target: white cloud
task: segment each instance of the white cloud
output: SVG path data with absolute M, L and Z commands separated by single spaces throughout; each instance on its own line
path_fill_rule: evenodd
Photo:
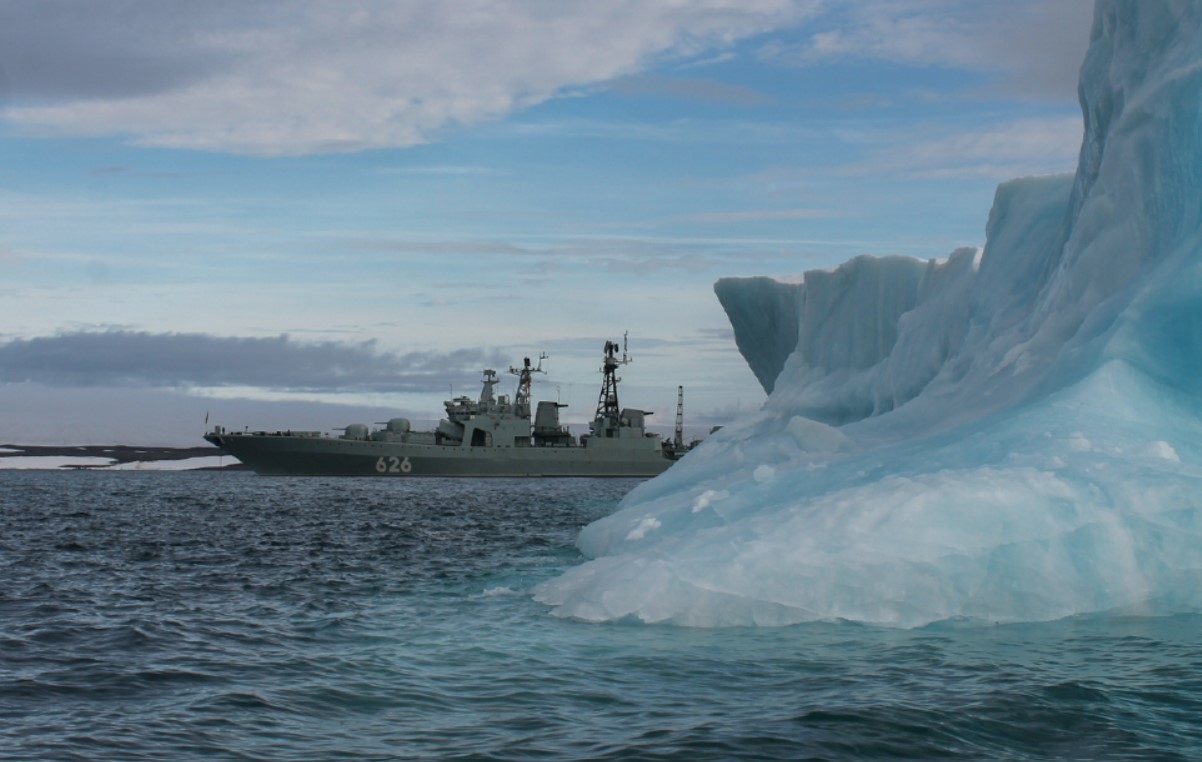
M 166 3 L 79 4 L 68 21 L 49 22 L 40 11 L 55 4 L 19 3 L 7 15 L 8 35 L 0 33 L 0 49 L 9 49 L 7 66 L 16 100 L 5 112 L 5 119 L 27 132 L 40 135 L 123 135 L 140 144 L 266 155 L 283 155 L 415 145 L 429 140 L 447 127 L 495 119 L 573 88 L 630 74 L 663 57 L 696 55 L 729 46 L 741 38 L 798 20 L 815 4 L 785 0 L 716 0 L 707 3 L 585 2 L 532 3 L 515 0 L 463 0 L 454 3 L 453 2 L 271 3 L 250 6 Z M 38 71 L 22 54 L 60 59 L 54 77 L 41 72 L 41 90 L 23 80 L 21 73 Z M 161 77 L 139 77 L 124 90 L 105 84 L 160 61 L 169 63 Z M 98 41 L 80 32 L 97 23 L 105 39 Z M 112 78 L 95 70 L 111 67 Z M 71 45 L 88 40 L 78 52 Z
M 1081 61 L 1088 46 L 1093 0 L 1018 0 L 1002 3 L 991 0 L 858 0 L 832 5 L 822 25 L 799 44 L 769 43 L 761 50 L 764 57 L 803 66 L 831 60 L 869 59 L 921 66 L 943 66 L 998 73 L 1001 78 L 997 85 L 1007 95 L 1034 98 L 1073 99 Z
M 917 178 L 984 177 L 1002 180 L 1017 176 L 1073 171 L 1080 147 L 1083 127 L 1080 115 L 1022 119 L 974 129 L 920 125 L 918 129 L 908 129 L 902 134 L 888 136 L 889 143 L 873 147 L 865 158 L 843 168 L 843 173 L 855 175 L 899 174 Z
M 181 388 L 244 385 L 270 389 L 350 392 L 443 389 L 448 379 L 466 382 L 473 380 L 479 367 L 504 361 L 497 353 L 476 349 L 458 349 L 447 352 L 416 351 L 399 355 L 378 351 L 374 340 L 353 343 L 326 341 L 299 342 L 285 335 L 270 337 L 221 337 L 197 333 L 157 333 L 111 330 L 99 332 L 76 332 L 0 343 L 0 384 L 34 383 L 72 387 L 108 386 Z

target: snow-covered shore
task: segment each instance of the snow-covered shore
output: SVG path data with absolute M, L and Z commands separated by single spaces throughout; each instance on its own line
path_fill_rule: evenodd
M 167 471 L 206 470 L 242 467 L 238 461 L 213 447 L 175 448 L 120 445 L 49 446 L 6 444 L 0 446 L 0 470 L 74 470 L 81 469 L 115 471 Z

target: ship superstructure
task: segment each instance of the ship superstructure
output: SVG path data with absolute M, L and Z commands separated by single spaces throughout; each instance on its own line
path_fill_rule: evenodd
M 445 416 L 431 431 L 414 431 L 407 418 L 393 418 L 375 431 L 364 424 L 350 424 L 336 437 L 317 431 L 229 431 L 217 425 L 203 437 L 262 475 L 417 476 L 554 476 L 645 477 L 660 474 L 689 449 L 646 430 L 647 410 L 619 407 L 617 368 L 629 362 L 624 341 L 620 360 L 617 342 L 607 341 L 603 353 L 601 393 L 588 433 L 576 438 L 560 420 L 561 402 L 538 401 L 531 421 L 531 391 L 533 375 L 542 372 L 543 353 L 535 366 L 527 356 L 520 367 L 508 368 L 519 379 L 513 398 L 494 392 L 499 382 L 494 368 L 482 370 L 482 389 L 477 400 L 463 395 L 444 402 Z

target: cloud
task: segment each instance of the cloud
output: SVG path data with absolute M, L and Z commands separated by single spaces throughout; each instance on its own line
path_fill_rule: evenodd
M 682 99 L 723 105 L 746 106 L 762 105 L 768 101 L 767 95 L 748 87 L 705 79 L 669 77 L 661 77 L 649 75 L 620 77 L 611 84 L 612 89 L 620 93 L 646 97 Z
M 845 212 L 827 209 L 780 209 L 746 210 L 727 212 L 709 212 L 686 215 L 678 218 L 682 221 L 704 223 L 722 223 L 735 222 L 822 219 L 845 216 Z
M 535 250 L 499 240 L 424 240 L 368 238 L 357 237 L 337 239 L 334 244 L 343 249 L 360 251 L 402 253 L 428 255 L 432 254 L 449 255 L 490 255 L 513 256 L 541 254 Z
M 836 60 L 875 60 L 919 66 L 942 66 L 997 73 L 1000 78 L 994 86 L 1006 95 L 1026 98 L 1064 100 L 1075 99 L 1080 63 L 1088 46 L 1093 7 L 1093 0 L 1018 0 L 1001 4 L 992 0 L 859 0 L 830 5 L 829 16 L 799 43 L 769 42 L 760 51 L 765 59 L 805 66 Z
M 790 0 L 716 0 L 704 3 L 648 3 L 641 1 L 530 3 L 519 0 L 487 0 L 335 3 L 130 0 L 102 4 L 47 0 L 18 0 L 0 5 L 0 64 L 7 70 L 12 101 L 3 116 L 22 130 L 35 135 L 120 135 L 138 144 L 264 155 L 286 155 L 409 146 L 429 141 L 447 127 L 494 120 L 577 87 L 601 83 L 638 72 L 657 60 L 711 54 L 751 35 L 797 21 L 813 9 L 816 3 Z
M 1081 116 L 1073 116 L 1022 119 L 975 129 L 927 127 L 920 132 L 910 131 L 890 137 L 890 144 L 874 147 L 864 159 L 842 168 L 842 172 L 852 175 L 878 175 L 889 173 L 915 178 L 983 177 L 1001 179 L 1026 175 L 1072 171 L 1080 148 L 1083 128 Z
M 473 176 L 494 174 L 497 170 L 491 167 L 467 165 L 435 165 L 433 166 L 391 167 L 378 170 L 379 174 L 402 174 L 448 176 Z
M 641 220 L 617 220 L 596 224 L 597 228 L 623 229 L 628 230 L 674 227 L 682 224 L 695 225 L 745 225 L 749 223 L 831 219 L 849 216 L 849 212 L 837 209 L 815 208 L 772 208 L 768 209 L 743 209 L 731 211 L 702 211 Z M 693 256 L 699 253 L 698 247 L 711 248 L 716 244 L 731 244 L 745 246 L 756 246 L 768 243 L 801 243 L 794 239 L 783 241 L 742 236 L 734 239 L 717 239 L 712 237 L 681 239 L 662 237 L 651 238 L 599 239 L 587 246 L 589 251 L 624 252 L 640 258 L 652 252 L 669 249 L 680 250 L 684 255 Z M 754 179 L 767 176 L 778 170 L 772 170 L 745 176 Z M 581 245 L 573 248 L 560 247 L 565 253 L 582 250 Z
M 110 165 L 110 166 L 97 167 L 89 171 L 89 174 L 96 175 L 111 175 L 126 174 L 130 173 L 131 169 L 125 166 Z
M 379 392 L 443 390 L 450 381 L 458 385 L 474 382 L 483 366 L 502 367 L 505 361 L 496 354 L 470 348 L 447 353 L 415 352 L 398 355 L 377 351 L 374 343 L 298 342 L 285 335 L 263 338 L 220 337 L 193 333 L 153 333 L 116 331 L 83 332 L 16 340 L 0 345 L 0 383 L 33 383 L 67 387 L 129 387 L 176 388 L 256 387 L 267 389 L 314 392 Z
M 160 94 L 188 86 L 241 64 L 238 56 L 222 55 L 206 41 L 206 27 L 212 28 L 225 15 L 234 18 L 231 12 L 240 5 L 226 0 L 186 7 L 179 3 L 114 0 L 101 6 L 76 0 L 13 0 L 0 4 L 0 63 L 6 75 L 6 97 L 19 101 L 124 98 Z
M 2 118 L 18 131 L 32 136 L 117 136 L 136 144 L 258 155 L 294 155 L 416 145 L 436 139 L 450 127 L 491 121 L 549 99 L 605 87 L 628 93 L 745 106 L 764 103 L 764 94 L 737 83 L 648 73 L 658 62 L 675 61 L 678 71 L 730 60 L 740 41 L 776 31 L 761 47 L 762 57 L 773 64 L 811 65 L 832 60 L 868 60 L 963 68 L 997 74 L 990 87 L 1021 97 L 1071 99 L 1088 36 L 1092 4 L 1085 0 L 995 2 L 982 0 L 859 0 L 826 4 L 813 0 L 714 0 L 705 3 L 589 2 L 530 3 L 516 0 L 409 1 L 367 0 L 350 5 L 319 0 L 193 3 L 182 0 L 114 0 L 102 4 L 63 0 L 13 0 L 0 4 L 0 95 L 5 101 Z M 427 172 L 463 172 L 461 168 L 434 168 Z
M 150 446 L 202 446 L 207 416 L 211 425 L 268 430 L 298 429 L 334 431 L 352 422 L 380 422 L 399 414 L 420 420 L 419 414 L 430 412 L 372 405 L 332 404 L 311 399 L 295 400 L 231 399 L 207 397 L 179 390 L 105 387 L 69 388 L 31 384 L 8 384 L 4 389 L 5 406 L 3 441 L 9 443 L 54 445 L 131 444 Z
M 520 245 L 501 240 L 418 241 L 407 239 L 337 239 L 337 247 L 347 250 L 375 251 L 426 257 L 430 255 L 468 257 L 478 255 L 498 255 L 526 262 L 540 274 L 549 275 L 548 268 L 567 262 L 604 267 L 608 271 L 637 272 L 665 269 L 700 271 L 735 260 L 745 263 L 760 249 L 800 243 L 797 239 L 769 239 L 746 237 L 723 238 L 708 236 L 687 238 L 668 236 L 602 236 L 577 235 L 545 239 L 537 245 L 527 244 Z M 819 219 L 843 216 L 837 211 L 801 209 L 767 209 L 730 212 L 705 212 L 640 221 L 623 221 L 597 224 L 596 228 L 615 227 L 626 229 L 663 227 L 682 223 L 699 224 L 718 224 Z M 460 279 L 437 284 L 443 293 L 475 287 L 492 288 L 496 283 L 465 284 Z

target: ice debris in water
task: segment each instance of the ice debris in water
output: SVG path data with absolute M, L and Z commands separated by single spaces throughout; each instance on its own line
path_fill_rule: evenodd
M 1044 620 L 1098 611 L 1157 613 L 1202 609 L 1202 2 L 1099 0 L 1080 86 L 1085 132 L 1076 175 L 1017 179 L 999 186 L 988 220 L 984 250 L 958 249 L 944 261 L 859 257 L 830 272 L 808 272 L 799 283 L 760 278 L 722 280 L 714 287 L 732 322 L 739 348 L 770 396 L 757 416 L 716 433 L 669 471 L 631 491 L 617 512 L 584 528 L 577 544 L 591 560 L 540 586 L 535 595 L 562 616 L 591 620 L 635 619 L 699 626 L 783 624 L 836 618 L 909 627 L 952 618 L 998 622 Z

